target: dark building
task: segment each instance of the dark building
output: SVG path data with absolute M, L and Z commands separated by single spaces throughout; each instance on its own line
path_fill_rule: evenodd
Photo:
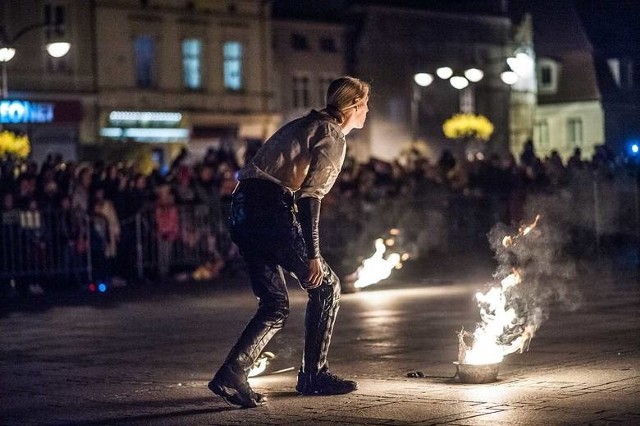
M 506 153 L 510 148 L 514 134 L 512 126 L 513 110 L 519 108 L 512 95 L 512 89 L 501 81 L 500 76 L 506 65 L 505 59 L 512 56 L 518 46 L 514 39 L 515 29 L 508 15 L 507 2 L 494 0 L 474 1 L 444 1 L 372 0 L 311 2 L 305 1 L 276 0 L 273 4 L 274 16 L 311 20 L 321 20 L 344 23 L 347 36 L 345 55 L 347 73 L 372 81 L 374 93 L 370 106 L 369 122 L 363 131 L 354 132 L 352 146 L 356 146 L 360 157 L 372 156 L 389 160 L 394 158 L 417 138 L 425 142 L 432 157 L 438 156 L 445 147 L 460 148 L 456 143 L 445 138 L 442 127 L 445 120 L 460 111 L 473 112 L 486 116 L 494 125 L 495 130 L 486 149 L 492 151 Z M 474 67 L 485 73 L 483 78 L 464 89 L 455 89 L 447 78 L 441 79 L 436 77 L 429 87 L 419 87 L 413 79 L 416 73 L 429 73 L 435 77 L 437 68 L 449 66 L 454 74 L 460 76 L 464 71 Z M 532 121 L 530 126 L 522 132 L 520 140 L 531 136 Z M 531 93 L 526 102 L 533 98 L 535 103 L 535 95 Z
M 633 141 L 637 144 L 640 137 L 640 24 L 640 2 L 633 0 L 606 1 L 602 0 L 574 0 L 574 4 L 593 49 L 593 58 L 605 116 L 605 132 L 606 144 L 615 156 L 626 155 Z

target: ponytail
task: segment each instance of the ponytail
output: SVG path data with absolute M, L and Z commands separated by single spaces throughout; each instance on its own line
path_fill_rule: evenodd
M 340 125 L 346 120 L 345 111 L 368 99 L 371 89 L 370 84 L 356 78 L 348 76 L 344 76 L 332 81 L 327 91 L 325 112 L 337 120 Z

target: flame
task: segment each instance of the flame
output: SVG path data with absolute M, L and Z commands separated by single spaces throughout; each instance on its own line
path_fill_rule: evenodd
M 518 351 L 522 352 L 528 349 L 530 341 L 534 334 L 535 330 L 534 326 L 527 325 L 518 336 L 509 343 L 501 343 L 501 338 L 518 326 L 519 315 L 509 302 L 510 290 L 522 282 L 522 275 L 520 270 L 514 268 L 510 274 L 500 281 L 499 285 L 493 285 L 486 293 L 478 292 L 476 297 L 480 310 L 481 321 L 473 333 L 462 330 L 458 333 L 459 341 L 459 362 L 470 364 L 488 364 L 501 362 L 505 355 Z M 521 227 L 517 236 L 504 236 L 502 243 L 504 247 L 510 247 L 517 244 L 518 239 L 529 234 L 536 226 L 541 215 L 537 215 L 533 223 L 527 226 Z M 472 338 L 472 346 L 467 345 L 464 338 Z
M 502 241 L 503 247 L 509 247 L 515 245 L 517 241 L 520 237 L 525 236 L 531 232 L 537 225 L 539 219 L 542 216 L 538 214 L 532 223 L 526 226 L 521 226 L 517 235 L 515 236 L 505 236 Z
M 354 283 L 355 288 L 361 288 L 369 286 L 389 277 L 394 268 L 399 269 L 402 265 L 402 261 L 408 259 L 408 254 L 401 255 L 397 253 L 391 253 L 385 258 L 384 256 L 387 245 L 393 245 L 393 238 L 390 238 L 392 244 L 386 243 L 382 238 L 378 238 L 375 242 L 375 253 L 370 257 L 364 260 L 356 272 L 357 279 Z M 393 229 L 389 232 L 393 235 L 398 235 L 398 230 Z
M 276 356 L 271 352 L 264 352 L 254 363 L 249 372 L 247 377 L 254 377 L 259 375 L 263 373 L 272 359 Z

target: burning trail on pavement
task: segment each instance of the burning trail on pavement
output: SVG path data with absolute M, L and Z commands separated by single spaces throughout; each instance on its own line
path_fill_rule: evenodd
M 400 269 L 403 262 L 409 258 L 409 254 L 405 253 L 401 254 L 396 252 L 387 253 L 387 248 L 394 246 L 396 238 L 399 234 L 399 230 L 394 228 L 389 231 L 389 238 L 378 238 L 375 242 L 375 253 L 368 258 L 364 259 L 356 271 L 349 278 L 354 280 L 353 286 L 356 288 L 363 288 L 379 282 L 389 277 L 394 269 Z

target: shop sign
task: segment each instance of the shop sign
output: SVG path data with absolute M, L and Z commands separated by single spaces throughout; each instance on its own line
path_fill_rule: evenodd
M 0 100 L 0 124 L 40 123 L 49 123 L 54 121 L 54 103 L 44 103 L 19 100 Z

